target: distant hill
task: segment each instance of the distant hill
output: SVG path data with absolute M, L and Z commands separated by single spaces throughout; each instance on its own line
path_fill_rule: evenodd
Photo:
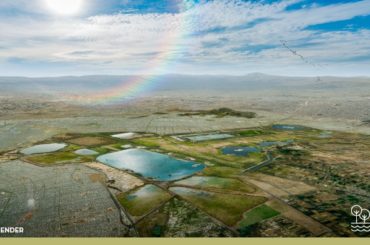
M 341 77 L 322 77 L 319 79 L 315 77 L 291 77 L 275 76 L 257 73 L 253 73 L 245 76 L 223 76 L 201 75 L 165 75 L 157 76 L 151 84 L 151 91 L 158 92 L 171 92 L 202 91 L 210 93 L 213 92 L 239 92 L 268 91 L 313 90 L 332 91 L 334 90 L 347 91 L 365 90 L 370 91 L 370 78 L 362 77 L 347 78 Z M 109 89 L 129 82 L 138 77 L 132 76 L 113 76 L 98 75 L 94 76 L 77 76 L 61 77 L 39 78 L 13 77 L 0 77 L 0 94 L 7 94 L 22 93 L 31 94 L 62 94 L 66 93 L 79 94 L 94 93 L 103 90 Z

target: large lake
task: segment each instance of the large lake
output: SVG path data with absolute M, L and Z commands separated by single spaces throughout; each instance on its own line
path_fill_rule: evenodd
M 107 154 L 98 157 L 96 160 L 112 167 L 126 170 L 130 170 L 143 176 L 144 177 L 160 181 L 170 181 L 184 178 L 204 169 L 205 165 L 196 162 L 180 160 L 166 155 L 145 150 L 139 149 L 129 149 L 121 151 Z

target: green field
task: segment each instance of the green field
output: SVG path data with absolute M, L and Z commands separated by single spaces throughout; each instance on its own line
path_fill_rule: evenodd
M 254 196 L 225 194 L 213 193 L 204 191 L 181 187 L 171 187 L 170 190 L 190 202 L 204 211 L 220 220 L 231 227 L 241 219 L 244 212 L 266 201 L 265 197 Z
M 62 151 L 64 152 L 57 152 L 48 154 L 44 154 L 29 156 L 25 157 L 26 160 L 38 164 L 43 165 L 60 164 L 65 163 L 84 162 L 91 161 L 95 158 L 92 156 L 80 156 L 72 152 L 66 152 Z
M 170 199 L 171 195 L 160 188 L 154 185 L 149 184 L 127 193 L 120 193 L 117 197 L 122 206 L 133 216 L 141 216 L 146 214 L 155 208 L 159 206 Z
M 237 132 L 240 136 L 249 137 L 257 136 L 262 135 L 272 134 L 272 132 L 265 130 L 256 130 L 250 129 L 252 130 L 245 130 Z
M 244 213 L 243 217 L 244 217 L 242 221 L 240 223 L 239 221 L 238 227 L 242 228 L 248 226 L 252 225 L 266 219 L 279 215 L 280 213 L 277 211 L 264 204 L 263 204 L 259 206 L 245 213 Z
M 140 235 L 144 237 L 160 237 L 158 236 L 167 237 L 229 237 L 234 235 L 227 228 L 217 223 L 209 216 L 189 203 L 175 198 L 173 198 L 157 211 L 149 215 L 137 223 L 136 227 Z
M 253 193 L 256 189 L 252 186 L 244 183 L 239 180 L 235 179 L 227 178 L 214 177 L 198 176 L 194 176 L 180 181 L 175 182 L 174 185 L 187 186 L 195 188 L 203 189 L 207 190 L 218 189 L 222 189 Z

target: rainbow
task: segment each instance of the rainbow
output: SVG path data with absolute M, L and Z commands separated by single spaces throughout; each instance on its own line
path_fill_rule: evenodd
M 172 51 L 177 48 L 177 46 L 186 34 L 186 15 L 184 12 L 193 7 L 197 0 L 183 0 L 181 4 L 181 13 L 179 14 L 179 25 L 176 32 L 171 32 L 164 38 L 162 44 L 158 49 L 163 50 L 156 57 L 149 61 L 146 69 L 146 74 L 153 74 L 151 75 L 144 75 L 134 76 L 130 80 L 122 81 L 119 85 L 95 94 L 72 96 L 70 98 L 82 104 L 108 104 L 118 102 L 120 102 L 134 98 L 143 92 L 148 90 L 155 85 L 160 76 L 155 74 L 163 74 L 168 71 L 172 61 L 176 59 L 177 53 Z

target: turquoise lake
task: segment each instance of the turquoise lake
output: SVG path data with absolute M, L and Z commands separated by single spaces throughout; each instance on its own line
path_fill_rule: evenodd
M 98 161 L 115 168 L 132 171 L 144 177 L 155 180 L 162 181 L 170 181 L 184 178 L 204 169 L 206 165 L 190 161 L 181 160 L 162 154 L 140 149 L 129 149 L 103 155 L 97 158 Z

